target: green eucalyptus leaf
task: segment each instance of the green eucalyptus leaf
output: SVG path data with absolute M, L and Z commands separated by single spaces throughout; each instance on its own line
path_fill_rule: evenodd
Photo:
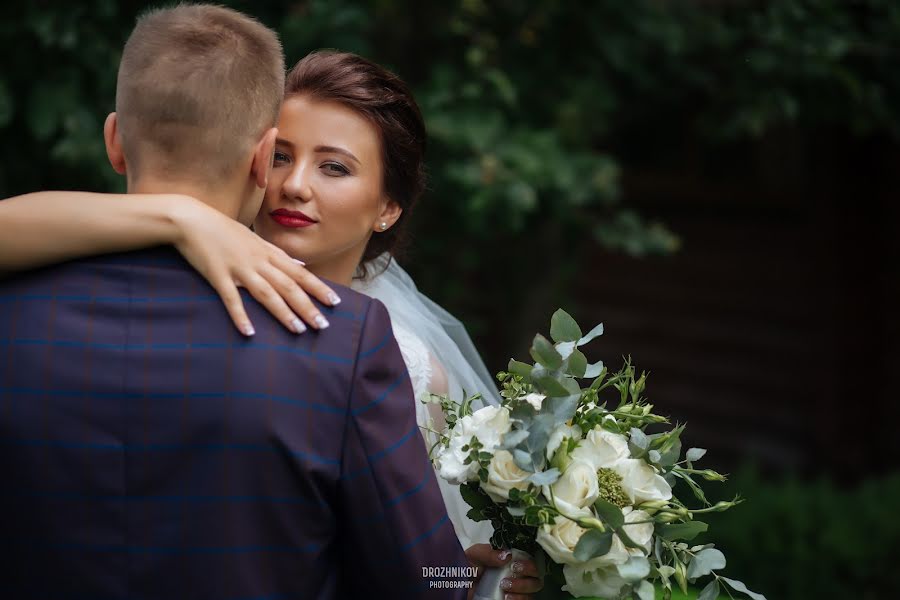
M 566 372 L 573 377 L 584 378 L 588 365 L 587 359 L 581 351 L 577 350 L 573 350 L 571 354 L 567 359 L 567 367 Z
M 563 397 L 550 397 L 545 399 L 542 405 L 541 411 L 542 415 L 546 415 L 550 418 L 547 424 L 550 429 L 546 432 L 549 440 L 550 431 L 560 424 L 568 421 L 573 418 L 577 409 L 580 398 L 580 394 L 573 394 Z
M 506 433 L 503 437 L 503 442 L 500 447 L 502 449 L 509 450 L 516 447 L 526 439 L 528 438 L 530 432 L 526 429 L 517 429 Z
M 698 535 L 708 530 L 708 524 L 700 521 L 690 521 L 685 523 L 667 524 L 657 525 L 655 531 L 660 538 L 670 541 L 680 540 L 689 541 L 693 539 Z
M 575 342 L 581 339 L 582 332 L 576 321 L 566 312 L 559 308 L 552 316 L 550 329 L 551 337 L 554 342 Z
M 617 529 L 623 526 L 625 522 L 624 516 L 621 509 L 617 506 L 603 499 L 598 499 L 593 503 L 599 517 L 608 525 L 613 529 Z
M 577 345 L 581 346 L 585 345 L 599 336 L 603 335 L 604 331 L 604 327 L 602 323 L 593 328 L 590 332 L 579 339 Z
M 655 600 L 655 590 L 652 584 L 646 580 L 639 583 L 634 589 L 634 596 L 639 600 Z
M 637 428 L 632 428 L 630 431 L 630 441 L 633 445 L 642 450 L 647 450 L 649 446 L 650 442 L 645 433 L 641 430 Z
M 583 378 L 588 379 L 599 378 L 604 370 L 604 365 L 602 361 L 598 361 L 597 363 L 587 365 L 586 369 L 583 375 Z
M 562 357 L 559 353 L 547 339 L 538 333 L 535 337 L 531 350 L 531 356 L 537 363 L 548 369 L 559 369 L 562 364 Z
M 695 462 L 699 460 L 706 454 L 707 450 L 700 448 L 690 448 L 685 455 L 685 459 L 690 462 Z
M 564 359 L 569 357 L 574 350 L 576 346 L 576 342 L 562 342 L 555 345 L 557 350 Z
M 687 578 L 692 582 L 698 578 L 709 574 L 716 569 L 723 569 L 726 565 L 726 560 L 723 553 L 717 549 L 713 548 L 708 548 L 697 553 L 692 559 L 688 566 L 687 573 Z
M 507 370 L 511 373 L 525 378 L 526 380 L 530 380 L 533 367 L 532 365 L 511 359 L 509 362 Z
M 602 556 L 608 553 L 612 544 L 612 531 L 607 531 L 601 532 L 595 528 L 584 532 L 575 547 L 574 552 L 575 559 L 582 562 L 598 557 Z
M 765 596 L 761 594 L 750 591 L 743 582 L 725 577 L 720 577 L 720 579 L 726 583 L 736 591 L 747 595 L 753 600 L 766 600 Z
M 552 468 L 547 470 L 535 473 L 533 475 L 529 476 L 527 480 L 538 486 L 551 485 L 559 479 L 560 475 L 560 470 L 556 468 Z
M 650 575 L 650 562 L 645 556 L 631 556 L 626 563 L 617 566 L 618 573 L 624 580 L 630 583 L 635 583 L 644 579 Z
M 550 376 L 545 376 L 535 379 L 533 383 L 537 389 L 549 397 L 560 397 L 572 395 L 571 393 L 557 378 Z
M 705 586 L 698 596 L 697 600 L 715 600 L 718 598 L 720 590 L 719 583 L 717 579 L 713 579 Z
M 533 472 L 534 468 L 532 461 L 532 455 L 529 453 L 521 449 L 515 449 L 512 453 L 515 464 L 520 468 L 526 471 Z

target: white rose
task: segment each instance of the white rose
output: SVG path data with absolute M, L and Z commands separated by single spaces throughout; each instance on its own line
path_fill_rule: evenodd
M 598 426 L 588 432 L 585 438 L 571 454 L 572 459 L 582 460 L 591 464 L 597 469 L 602 468 L 608 468 L 630 456 L 627 439 L 623 435 L 610 432 Z
M 592 562 L 573 565 L 569 564 L 564 565 L 563 572 L 567 583 L 561 589 L 576 597 L 599 597 L 611 599 L 618 598 L 621 591 L 627 582 L 620 577 L 615 566 L 595 567 Z
M 625 522 L 624 529 L 629 538 L 644 549 L 627 548 L 617 534 L 613 536 L 613 542 L 609 554 L 621 558 L 617 564 L 622 564 L 627 561 L 628 556 L 647 556 L 651 550 L 652 538 L 654 531 L 654 525 L 649 514 L 641 510 L 635 510 L 631 507 L 625 507 L 623 511 Z M 652 521 L 646 523 L 641 521 Z
M 554 524 L 543 524 L 537 530 L 536 541 L 547 553 L 550 558 L 558 564 L 566 564 L 575 565 L 580 563 L 574 558 L 574 549 L 585 530 L 572 520 L 562 517 L 556 517 Z M 589 517 L 593 515 L 589 510 L 583 509 L 574 512 L 568 516 L 579 517 Z
M 624 459 L 610 467 L 622 478 L 621 487 L 632 504 L 639 504 L 646 501 L 663 500 L 669 500 L 672 496 L 672 488 L 665 479 L 657 473 L 654 469 L 641 459 Z
M 575 521 L 562 517 L 557 517 L 554 524 L 544 524 L 538 528 L 536 539 L 538 543 L 557 564 L 580 566 L 584 568 L 596 568 L 619 565 L 626 563 L 630 555 L 627 548 L 614 536 L 613 544 L 608 552 L 600 557 L 596 557 L 586 562 L 579 562 L 574 555 L 574 550 L 581 537 L 587 530 L 578 525 Z M 587 509 L 578 509 L 568 514 L 573 517 L 594 517 L 593 513 Z
M 546 396 L 541 394 L 533 393 L 528 393 L 524 398 L 524 400 L 533 406 L 536 411 L 538 411 L 541 409 L 542 403 Z
M 592 464 L 578 460 L 571 462 L 559 479 L 551 485 L 543 487 L 545 497 L 549 500 L 552 492 L 552 498 L 556 501 L 558 508 L 566 514 L 572 514 L 575 510 L 591 506 L 599 495 L 599 484 L 596 470 Z
M 458 485 L 477 478 L 478 464 L 474 461 L 468 464 L 464 463 L 470 451 L 463 451 L 463 447 L 470 443 L 472 437 L 477 437 L 483 447 L 482 451 L 493 452 L 500 442 L 502 435 L 509 431 L 510 426 L 508 409 L 491 405 L 482 408 L 458 420 L 451 432 L 448 444 L 440 450 L 437 456 L 438 472 L 443 479 Z
M 581 439 L 581 431 L 579 427 L 575 425 L 571 426 L 565 424 L 561 424 L 552 432 L 549 438 L 546 449 L 546 456 L 548 460 L 552 459 L 555 452 L 561 445 L 564 439 Z
M 524 491 L 528 486 L 527 479 L 533 474 L 522 469 L 515 464 L 512 454 L 505 450 L 498 450 L 494 454 L 488 467 L 487 481 L 482 483 L 482 487 L 495 502 L 501 503 L 509 500 L 509 492 L 513 487 Z

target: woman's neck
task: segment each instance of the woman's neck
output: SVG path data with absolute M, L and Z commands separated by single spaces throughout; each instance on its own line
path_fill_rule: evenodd
M 347 257 L 336 257 L 335 259 L 312 264 L 307 264 L 307 269 L 319 278 L 326 279 L 335 283 L 349 287 L 351 286 L 354 274 L 356 273 L 360 260 L 356 255 Z

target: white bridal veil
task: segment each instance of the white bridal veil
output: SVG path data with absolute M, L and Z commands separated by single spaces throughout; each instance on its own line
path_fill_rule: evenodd
M 409 275 L 386 253 L 371 262 L 376 274 L 366 281 L 353 281 L 355 289 L 379 300 L 386 306 L 399 340 L 401 331 L 413 332 L 445 371 L 450 398 L 458 402 L 464 398 L 463 391 L 470 396 L 477 392 L 481 394 L 484 404 L 499 404 L 500 398 L 494 381 L 475 348 L 462 323 L 419 291 Z M 493 529 L 488 521 L 474 522 L 466 516 L 470 506 L 462 499 L 459 488 L 437 476 L 437 480 L 452 524 L 463 548 L 469 548 L 472 544 L 489 542 Z M 428 419 L 427 412 L 417 398 L 417 417 L 421 426 Z M 480 404 L 473 404 L 474 409 L 480 408 Z
M 366 281 L 354 282 L 354 288 L 381 301 L 387 308 L 395 328 L 403 328 L 416 334 L 446 371 L 451 398 L 460 402 L 464 390 L 469 395 L 480 392 L 486 404 L 499 404 L 500 399 L 494 379 L 486 367 L 461 322 L 436 303 L 420 292 L 407 272 L 386 253 L 371 262 L 375 275 Z

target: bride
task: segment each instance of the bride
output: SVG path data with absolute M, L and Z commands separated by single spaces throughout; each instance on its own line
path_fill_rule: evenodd
M 352 287 L 383 302 L 390 313 L 393 327 L 418 400 L 431 393 L 448 394 L 458 402 L 466 394 L 480 393 L 485 402 L 498 403 L 497 389 L 461 323 L 417 290 L 411 279 L 392 257 L 402 244 L 404 228 L 414 205 L 424 190 L 425 127 L 418 107 L 405 84 L 391 72 L 354 54 L 322 51 L 307 55 L 288 72 L 271 176 L 253 232 L 191 197 L 167 195 L 114 195 L 70 192 L 41 192 L 0 201 L 0 272 L 27 269 L 80 256 L 172 243 L 218 292 L 236 326 L 246 335 L 254 335 L 237 288 L 244 287 L 289 329 L 301 335 L 310 326 L 321 329 L 329 325 L 303 289 L 329 305 L 341 301 L 318 277 Z M 479 566 L 504 566 L 510 553 L 493 551 L 487 543 L 492 533 L 490 523 L 468 520 L 459 489 L 438 478 L 448 513 L 469 560 Z M 524 598 L 542 588 L 536 567 L 530 560 L 513 564 L 514 577 L 500 583 L 508 599 Z M 428 448 L 433 439 L 428 431 L 442 428 L 443 418 L 437 405 L 418 402 L 415 411 Z M 111 158 L 114 169 L 125 175 L 126 165 Z

